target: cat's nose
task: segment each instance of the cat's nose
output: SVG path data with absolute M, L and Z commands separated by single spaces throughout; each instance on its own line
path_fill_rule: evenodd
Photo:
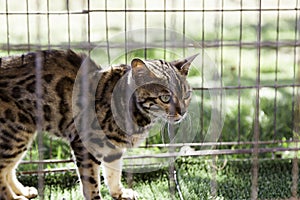
M 186 113 L 186 111 L 183 111 L 179 114 L 182 116 L 184 116 Z
M 181 114 L 179 115 L 184 116 L 186 113 L 186 109 L 180 108 L 177 110 L 178 114 Z
M 172 113 L 176 115 L 184 116 L 186 114 L 187 110 L 179 105 L 175 105 L 177 106 L 174 106 L 173 110 L 171 110 L 171 114 Z

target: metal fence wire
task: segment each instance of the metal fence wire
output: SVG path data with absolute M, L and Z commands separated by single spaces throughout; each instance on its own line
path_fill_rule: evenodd
M 251 199 L 259 199 L 259 186 L 260 160 L 267 159 L 290 158 L 292 165 L 290 191 L 293 198 L 299 198 L 299 177 L 298 162 L 300 115 L 300 59 L 299 55 L 300 39 L 300 0 L 250 0 L 180 0 L 124 0 L 120 1 L 96 0 L 42 0 L 0 0 L 0 56 L 14 55 L 44 49 L 73 49 L 78 52 L 91 53 L 95 48 L 118 49 L 126 53 L 129 47 L 144 48 L 149 45 L 153 36 L 148 30 L 154 27 L 162 31 L 165 42 L 162 49 L 167 52 L 168 47 L 182 49 L 182 55 L 186 54 L 185 49 L 194 48 L 189 43 L 167 40 L 170 30 L 175 31 L 184 38 L 190 38 L 197 43 L 214 64 L 222 82 L 216 88 L 204 84 L 203 70 L 195 80 L 198 86 L 193 88 L 199 98 L 200 114 L 199 119 L 192 119 L 192 123 L 198 123 L 200 127 L 193 141 L 182 143 L 166 143 L 154 144 L 150 139 L 139 148 L 175 148 L 173 152 L 142 155 L 126 155 L 124 160 L 160 158 L 167 158 L 179 156 L 208 157 L 215 163 L 218 157 L 236 159 L 243 158 L 251 161 Z M 20 175 L 39 174 L 40 183 L 39 188 L 43 188 L 44 175 L 48 173 L 59 173 L 76 169 L 71 165 L 60 165 L 74 161 L 70 154 L 53 157 L 53 146 L 63 143 L 39 134 L 38 138 L 29 154 L 22 163 L 21 167 L 34 164 L 40 167 L 19 171 Z M 223 122 L 221 135 L 214 141 L 205 141 L 204 136 L 209 124 L 211 110 L 207 111 L 209 91 L 221 90 L 225 93 L 223 109 L 226 115 Z M 126 39 L 127 32 L 133 32 L 138 29 L 145 31 L 143 36 L 145 42 L 142 47 Z M 211 171 L 211 191 L 213 196 L 217 195 L 216 169 Z M 124 34 L 125 42 L 111 41 L 115 36 Z M 41 153 L 36 157 L 34 147 L 40 152 L 49 152 L 49 156 Z M 143 52 L 142 58 L 152 58 L 150 53 Z M 191 151 L 176 151 L 183 147 L 191 147 Z M 123 62 L 130 62 L 125 55 Z M 55 166 L 51 169 L 44 167 L 49 165 Z M 130 161 L 124 164 L 130 167 Z M 167 56 L 164 52 L 162 59 Z M 61 152 L 65 152 L 63 145 Z

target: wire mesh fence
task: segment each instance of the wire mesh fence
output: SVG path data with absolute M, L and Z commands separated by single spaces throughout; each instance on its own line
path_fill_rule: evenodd
M 209 157 L 215 166 L 219 155 L 222 159 L 234 154 L 229 159 L 246 159 L 251 161 L 251 193 L 247 197 L 253 199 L 262 198 L 259 189 L 260 160 L 278 158 L 291 160 L 292 164 L 291 172 L 290 197 L 299 198 L 299 176 L 298 163 L 300 112 L 300 76 L 299 63 L 300 6 L 298 0 L 283 1 L 279 0 L 254 1 L 233 0 L 211 1 L 181 0 L 145 1 L 135 0 L 112 1 L 104 0 L 100 1 L 90 0 L 71 1 L 47 0 L 43 1 L 35 0 L 17 1 L 0 0 L 0 57 L 44 49 L 71 49 L 89 54 L 96 48 L 106 49 L 108 53 L 115 49 L 125 54 L 119 60 L 110 55 L 107 62 L 112 65 L 117 60 L 126 63 L 130 62 L 129 50 L 136 48 L 145 49 L 138 55 L 149 60 L 158 55 L 165 59 L 168 53 L 157 54 L 147 50 L 147 47 L 156 47 L 164 52 L 171 48 L 177 49 L 184 55 L 191 49 L 201 47 L 202 55 L 206 55 L 215 63 L 216 71 L 220 78 L 220 83 L 213 87 L 206 84 L 206 74 L 202 71 L 190 79 L 198 85 L 193 88 L 199 99 L 200 118 L 191 120 L 199 126 L 192 141 L 181 143 L 164 143 L 160 136 L 150 138 L 139 148 L 143 151 L 150 149 L 162 149 L 175 148 L 174 152 L 161 151 L 148 154 L 134 154 L 125 156 L 125 167 L 130 168 L 134 159 L 154 159 L 152 165 L 158 165 L 154 158 L 195 157 Z M 68 148 L 64 143 L 39 134 L 38 138 L 22 165 L 36 165 L 40 167 L 18 172 L 22 174 L 42 174 L 39 179 L 43 181 L 43 173 L 57 173 L 76 169 L 72 164 L 73 160 Z M 220 109 L 227 115 L 222 122 L 222 131 L 218 137 L 208 141 L 204 139 L 210 126 L 213 109 L 209 106 L 212 102 L 209 95 L 212 91 L 221 91 L 227 94 Z M 210 188 L 212 197 L 218 197 L 217 170 L 212 167 Z M 135 42 L 128 37 L 128 32 L 139 32 L 133 36 L 142 38 L 143 43 Z M 170 30 L 175 31 L 182 36 L 181 40 L 173 40 Z M 160 30 L 161 36 L 153 35 L 151 31 L 152 26 Z M 163 38 L 163 44 L 156 42 L 157 38 Z M 102 65 L 101 57 L 94 59 Z M 196 43 L 192 43 L 186 38 L 192 38 Z M 157 133 L 165 129 L 156 128 Z M 141 162 L 140 168 L 146 164 Z M 47 165 L 55 167 L 47 169 Z

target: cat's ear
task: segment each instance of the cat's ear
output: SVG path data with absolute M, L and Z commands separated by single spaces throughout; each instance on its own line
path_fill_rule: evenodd
M 173 61 L 169 63 L 171 64 L 177 68 L 180 72 L 182 75 L 187 76 L 188 74 L 189 69 L 192 62 L 199 54 L 195 54 L 195 55 L 182 59 Z
M 146 64 L 142 60 L 138 58 L 134 58 L 131 62 L 131 66 L 134 71 L 141 70 L 144 68 L 146 68 Z
M 138 58 L 134 58 L 131 62 L 132 71 L 132 75 L 133 77 L 136 81 L 146 79 L 148 77 L 150 78 L 155 76 L 150 70 L 147 66 L 145 62 L 142 60 Z

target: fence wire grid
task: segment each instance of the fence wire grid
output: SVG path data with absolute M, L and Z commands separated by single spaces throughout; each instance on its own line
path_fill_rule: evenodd
M 291 197 L 296 199 L 300 196 L 298 191 L 299 175 L 298 163 L 300 115 L 300 72 L 299 68 L 300 60 L 299 55 L 300 39 L 300 0 L 249 0 L 179 0 L 124 0 L 120 1 L 96 0 L 45 0 L 41 1 L 37 0 L 0 0 L 0 56 L 14 55 L 44 49 L 72 49 L 76 51 L 88 53 L 100 44 L 106 48 L 124 49 L 123 43 L 113 42 L 109 39 L 117 34 L 121 34 L 138 29 L 146 30 L 153 27 L 163 30 L 173 30 L 196 41 L 215 64 L 222 80 L 221 88 L 197 87 L 193 88 L 201 97 L 201 116 L 197 121 L 202 128 L 197 135 L 194 141 L 189 143 L 167 144 L 154 144 L 148 141 L 139 148 L 173 148 L 192 147 L 191 151 L 153 154 L 149 155 L 136 155 L 126 156 L 125 160 L 135 159 L 164 158 L 182 156 L 204 157 L 209 156 L 213 163 L 218 156 L 236 155 L 235 159 L 240 159 L 239 155 L 247 155 L 247 159 L 251 161 L 252 166 L 251 177 L 251 199 L 259 199 L 258 183 L 260 159 L 290 158 L 292 160 Z M 217 142 L 203 142 L 203 133 L 210 117 L 205 110 L 208 90 L 221 89 L 226 92 L 226 115 L 222 132 Z M 47 138 L 45 142 L 44 136 L 38 136 L 37 145 L 32 146 L 42 152 L 46 149 L 41 143 L 47 143 L 49 155 L 36 157 L 31 150 L 22 165 L 34 164 L 41 166 L 36 170 L 19 171 L 20 175 L 58 173 L 76 169 L 71 165 L 62 168 L 60 164 L 73 162 L 72 157 L 61 159 L 52 156 L 53 147 L 57 141 Z M 174 41 L 165 41 L 172 46 L 181 49 L 189 48 L 186 44 Z M 216 193 L 216 181 L 212 181 L 211 188 L 212 193 Z M 55 169 L 46 169 L 47 164 L 55 165 Z M 207 151 L 206 147 L 215 147 Z M 125 55 L 124 63 L 128 61 Z M 138 44 L 128 44 L 133 46 Z

